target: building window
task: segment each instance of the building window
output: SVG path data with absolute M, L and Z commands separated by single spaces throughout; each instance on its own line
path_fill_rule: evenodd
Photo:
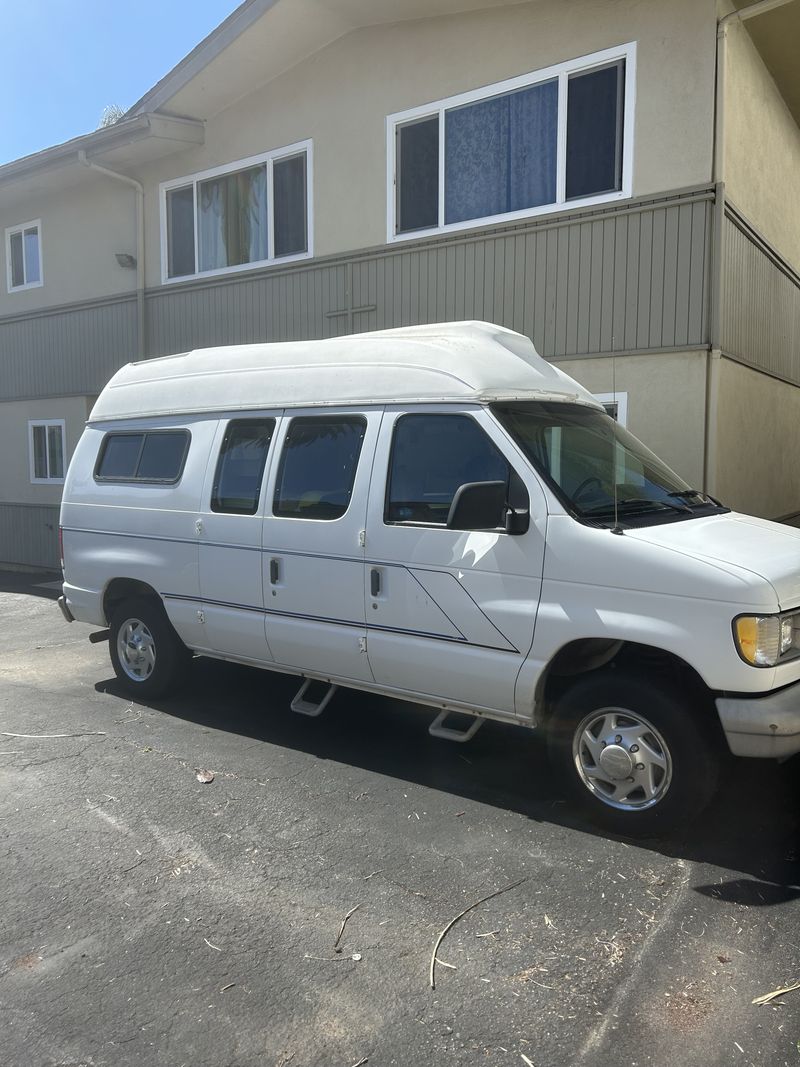
M 389 240 L 530 216 L 572 205 L 598 203 L 631 195 L 633 104 L 635 77 L 635 44 L 629 44 L 388 117 L 389 162 L 388 174 Z
M 38 287 L 43 284 L 41 246 L 41 221 L 35 220 L 5 230 L 6 242 L 7 286 L 9 292 Z
M 63 483 L 65 467 L 65 420 L 38 420 L 28 422 L 29 436 L 29 458 L 31 483 Z
M 594 394 L 595 399 L 599 401 L 603 406 L 608 414 L 624 428 L 627 424 L 627 408 L 628 396 L 627 392 L 608 393 Z
M 161 184 L 162 280 L 166 282 L 198 275 L 220 274 L 274 262 L 306 258 L 311 255 L 311 144 L 310 140 L 236 163 Z

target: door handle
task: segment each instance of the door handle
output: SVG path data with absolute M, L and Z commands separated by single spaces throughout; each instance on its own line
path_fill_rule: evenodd
M 380 571 L 372 567 L 370 575 L 370 592 L 372 597 L 376 597 L 380 595 L 381 587 L 381 578 Z
M 270 583 L 273 585 L 277 584 L 279 580 L 279 560 L 275 558 L 271 558 L 269 567 L 270 575 Z

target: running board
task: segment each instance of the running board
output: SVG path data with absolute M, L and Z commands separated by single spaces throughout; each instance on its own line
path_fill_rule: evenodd
M 430 725 L 428 731 L 431 736 L 462 743 L 471 739 L 484 723 L 485 719 L 476 717 L 466 730 L 461 730 L 443 725 L 452 712 L 446 710 L 441 712 Z
M 309 688 L 316 680 L 307 678 L 290 704 L 291 710 L 297 713 L 311 717 L 317 717 L 322 713 L 338 689 L 338 685 L 330 684 L 321 701 L 306 700 L 305 695 Z

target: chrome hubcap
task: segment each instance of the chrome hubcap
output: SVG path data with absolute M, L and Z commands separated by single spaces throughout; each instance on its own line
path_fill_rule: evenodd
M 654 726 L 641 716 L 625 709 L 606 708 L 592 712 L 582 721 L 575 732 L 573 743 L 573 756 L 578 773 L 585 786 L 600 800 L 612 807 L 623 810 L 641 810 L 652 806 L 662 800 L 670 785 L 672 774 L 672 758 L 666 743 Z
M 127 619 L 120 628 L 117 637 L 117 650 L 119 661 L 125 674 L 133 681 L 141 682 L 150 677 L 155 666 L 156 651 L 153 637 L 147 626 L 140 619 Z

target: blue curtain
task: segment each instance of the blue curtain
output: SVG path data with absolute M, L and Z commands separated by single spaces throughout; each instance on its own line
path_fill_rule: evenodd
M 557 119 L 558 97 L 557 81 L 553 80 L 519 91 L 447 111 L 445 117 L 445 222 L 451 223 L 480 218 L 555 202 L 556 196 Z

